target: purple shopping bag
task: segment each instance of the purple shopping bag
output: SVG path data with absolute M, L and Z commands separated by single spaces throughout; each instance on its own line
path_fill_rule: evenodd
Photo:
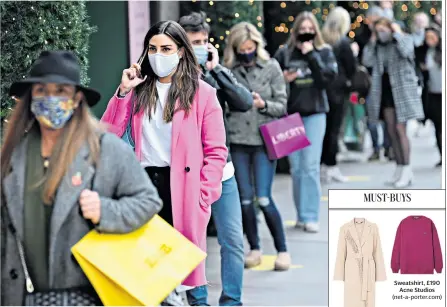
M 305 148 L 311 144 L 305 133 L 305 128 L 303 122 L 299 113 L 294 113 L 294 114 L 287 116 L 260 126 L 260 131 L 266 146 L 269 159 L 274 160 L 287 156 L 293 152 Z

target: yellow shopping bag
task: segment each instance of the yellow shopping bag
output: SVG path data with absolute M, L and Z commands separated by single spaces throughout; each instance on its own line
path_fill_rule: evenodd
M 72 252 L 86 275 L 89 279 L 105 306 L 158 306 L 206 257 L 206 253 L 197 247 L 156 214 L 146 225 L 129 234 L 101 234 L 96 231 L 91 231 L 72 248 Z

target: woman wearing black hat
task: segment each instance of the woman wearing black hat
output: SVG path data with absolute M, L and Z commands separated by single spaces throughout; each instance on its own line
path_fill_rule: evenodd
M 29 78 L 12 84 L 10 94 L 19 98 L 7 128 L 5 140 L 2 147 L 1 176 L 2 193 L 1 220 L 1 305 L 92 305 L 101 304 L 87 278 L 71 254 L 70 248 L 92 229 L 107 233 L 124 233 L 133 231 L 143 225 L 161 209 L 161 202 L 154 187 L 140 166 L 131 149 L 114 135 L 103 132 L 88 109 L 100 100 L 99 92 L 80 86 L 80 68 L 74 53 L 63 51 L 45 51 L 33 65 Z M 57 295 L 48 291 L 60 288 Z M 30 300 L 39 297 L 43 300 Z

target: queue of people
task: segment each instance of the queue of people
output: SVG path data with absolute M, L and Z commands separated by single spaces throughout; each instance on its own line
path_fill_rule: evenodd
M 33 65 L 28 78 L 13 84 L 10 94 L 18 98 L 2 148 L 1 178 L 3 191 L 1 223 L 2 275 L 1 296 L 2 305 L 22 305 L 30 282 L 37 293 L 58 289 L 70 293 L 82 293 L 93 306 L 102 304 L 87 278 L 71 255 L 70 248 L 92 229 L 107 233 L 128 233 L 140 227 L 157 214 L 202 250 L 206 251 L 207 226 L 212 215 L 220 247 L 222 288 L 219 306 L 242 305 L 243 271 L 263 263 L 256 207 L 263 213 L 277 252 L 274 270 L 287 271 L 291 264 L 282 218 L 273 198 L 272 189 L 277 161 L 269 159 L 259 127 L 295 112 L 301 115 L 310 145 L 290 155 L 293 197 L 297 213 L 296 227 L 310 233 L 318 233 L 321 192 L 321 176 L 343 182 L 348 181 L 337 167 L 338 140 L 344 114 L 345 101 L 350 92 L 350 82 L 357 70 L 357 51 L 346 37 L 350 24 L 349 13 L 339 6 L 331 11 L 321 31 L 313 13 L 303 12 L 296 17 L 289 40 L 272 57 L 265 49 L 264 39 L 255 26 L 247 22 L 238 23 L 231 29 L 223 59 L 209 41 L 211 29 L 203 13 L 193 13 L 174 21 L 163 21 L 152 26 L 145 37 L 140 60 L 123 71 L 120 84 L 110 100 L 99 124 L 88 111 L 101 99 L 98 92 L 80 85 L 80 68 L 74 54 L 64 51 L 45 51 Z M 372 71 L 372 85 L 367 105 L 369 121 L 374 124 L 384 120 L 396 161 L 396 170 L 389 182 L 397 188 L 407 187 L 413 179 L 410 161 L 410 146 L 405 124 L 409 119 L 424 119 L 424 110 L 414 63 L 414 39 L 393 21 L 388 9 L 371 26 L 371 38 L 362 51 L 362 63 Z M 424 69 L 427 75 L 427 102 L 425 115 L 435 123 L 438 146 L 441 151 L 441 38 L 438 26 L 429 26 L 424 31 Z M 207 282 L 204 261 L 182 283 L 173 294 L 185 291 L 189 306 L 208 306 Z M 250 251 L 244 256 L 244 232 Z

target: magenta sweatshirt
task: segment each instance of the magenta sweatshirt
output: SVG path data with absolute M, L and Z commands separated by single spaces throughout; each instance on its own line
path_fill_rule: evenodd
M 436 228 L 432 220 L 424 216 L 410 216 L 401 221 L 397 230 L 392 254 L 391 265 L 393 273 L 397 273 L 406 274 L 433 274 L 434 269 L 438 273 L 442 273 L 443 265 L 442 252 Z

